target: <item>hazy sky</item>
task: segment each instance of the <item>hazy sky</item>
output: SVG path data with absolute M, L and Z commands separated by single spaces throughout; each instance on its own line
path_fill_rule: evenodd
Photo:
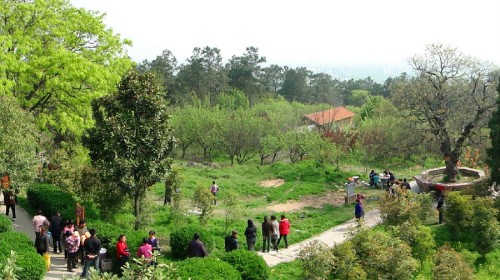
M 457 47 L 465 53 L 500 64 L 500 1 L 486 0 L 463 1 L 449 0 L 301 0 L 254 0 L 250 1 L 224 0 L 70 0 L 73 5 L 106 13 L 105 23 L 123 37 L 133 41 L 133 47 L 129 48 L 129 54 L 135 61 L 152 60 L 165 49 L 170 49 L 181 63 L 191 55 L 194 47 L 212 46 L 221 49 L 223 57 L 226 61 L 233 55 L 242 55 L 248 45 L 258 47 L 261 55 L 266 56 L 269 63 L 291 66 L 321 64 L 404 64 L 411 55 L 423 52 L 425 45 L 431 43 L 442 43 Z

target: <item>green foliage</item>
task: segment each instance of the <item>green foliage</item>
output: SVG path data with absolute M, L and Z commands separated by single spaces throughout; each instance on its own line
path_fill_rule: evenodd
M 74 219 L 75 215 L 75 209 L 76 201 L 70 193 L 64 191 L 53 185 L 49 184 L 35 184 L 28 189 L 27 194 L 27 198 L 31 205 L 35 209 L 41 209 L 44 215 L 48 217 L 54 214 L 58 210 L 60 211 L 63 218 L 70 219 Z
M 16 273 L 19 279 L 27 279 L 42 280 L 46 272 L 46 267 L 45 262 L 41 256 L 36 251 L 31 239 L 26 234 L 17 232 L 4 232 L 0 234 L 0 259 L 7 259 L 13 250 L 16 254 L 16 266 L 21 269 Z
M 472 219 L 474 211 L 473 206 L 471 202 L 473 196 L 467 195 L 463 195 L 458 192 L 450 192 L 446 198 L 446 206 L 444 214 L 447 222 L 447 225 L 454 234 L 452 237 L 459 238 L 466 233 L 466 231 L 470 229 L 472 225 Z
M 490 198 L 480 197 L 473 200 L 474 214 L 472 220 L 472 231 L 474 234 L 474 242 L 478 251 L 483 255 L 494 250 L 500 246 L 500 224 L 496 218 L 497 215 L 496 210 L 493 206 L 493 200 Z
M 13 227 L 12 223 L 9 217 L 5 215 L 4 216 L 2 212 L 2 215 L 0 215 L 0 233 L 5 232 L 12 231 Z
M 124 267 L 123 276 L 119 278 L 122 280 L 134 280 L 138 279 L 145 280 L 171 280 L 176 279 L 181 280 L 177 277 L 176 268 L 172 263 L 170 264 L 158 263 L 157 261 L 159 254 L 158 252 L 154 252 L 152 259 L 153 262 L 158 264 L 153 266 L 140 259 L 134 258 L 129 262 L 126 263 Z
M 31 184 L 35 176 L 38 160 L 36 156 L 39 134 L 34 124 L 34 119 L 32 115 L 22 110 L 14 98 L 0 93 L 0 135 L 0 164 L 0 172 L 8 172 L 11 179 L 11 185 L 18 188 L 25 187 Z M 1 76 L 2 68 L 0 68 L 0 80 L 2 80 Z M 0 91 L 3 84 L 0 81 Z M 0 23 L 0 35 L 2 28 Z
M 221 260 L 216 259 L 212 258 L 190 258 L 178 263 L 179 267 L 177 272 L 179 276 L 183 279 L 189 278 L 193 280 L 218 279 L 222 279 L 233 280 L 242 279 L 239 272 L 229 264 Z
M 232 265 L 235 269 L 239 271 L 243 280 L 265 280 L 269 278 L 269 269 L 264 259 L 255 252 L 239 249 L 241 250 L 234 250 L 230 252 L 226 253 L 221 256 L 221 260 L 222 260 Z
M 16 263 L 17 255 L 15 251 L 11 251 L 10 256 L 6 259 L 5 263 L 0 262 L 0 279 L 7 280 L 15 280 L 19 279 L 17 274 L 20 269 L 20 268 L 16 266 Z
M 214 208 L 214 200 L 215 198 L 208 188 L 201 186 L 199 186 L 196 190 L 192 198 L 192 206 L 197 207 L 202 211 L 199 215 L 199 220 L 201 225 L 205 225 L 213 214 Z
M 223 204 L 225 220 L 225 232 L 228 232 L 229 227 L 242 218 L 243 214 L 243 210 L 241 206 L 242 205 L 240 200 L 239 199 L 237 194 L 231 191 L 229 191 L 224 198 L 222 202 Z
M 431 201 L 430 194 L 415 194 L 405 189 L 395 187 L 393 195 L 387 192 L 381 197 L 380 204 L 380 209 L 384 224 L 389 225 L 400 225 L 406 222 L 413 223 L 420 223 L 424 222 L 426 218 L 430 216 L 431 211 Z
M 413 224 L 406 222 L 398 226 L 392 227 L 391 226 L 390 230 L 394 236 L 400 239 L 406 243 L 411 248 L 412 252 L 412 256 L 416 259 L 420 261 L 421 265 L 426 261 L 431 259 L 434 254 L 436 245 L 435 246 L 434 237 L 430 228 L 429 227 L 417 224 Z
M 164 180 L 170 168 L 170 160 L 169 156 L 174 146 L 174 142 L 169 125 L 165 99 L 160 95 L 153 75 L 130 72 L 119 84 L 117 93 L 98 99 L 93 104 L 93 113 L 96 123 L 95 127 L 89 130 L 84 142 L 89 149 L 93 164 L 99 168 L 105 182 L 114 182 L 119 186 L 122 192 L 133 198 L 133 212 L 136 219 L 134 226 L 137 230 L 140 225 L 141 204 L 147 190 L 159 181 Z
M 335 258 L 335 267 L 332 269 L 335 279 L 367 279 L 366 273 L 362 267 L 359 260 L 356 255 L 356 251 L 352 242 L 348 240 L 340 244 L 335 245 L 332 250 L 332 252 Z
M 171 232 L 170 237 L 170 242 L 171 250 L 173 257 L 182 259 L 187 258 L 189 253 L 188 248 L 189 243 L 193 238 L 194 234 L 197 233 L 200 235 L 200 239 L 205 245 L 207 252 L 211 251 L 214 247 L 214 239 L 204 227 L 197 225 L 184 225 L 177 228 Z
M 469 279 L 474 279 L 472 269 L 469 263 L 467 263 L 461 255 L 453 249 L 448 246 L 444 246 L 439 248 L 437 253 L 435 256 L 435 266 L 432 271 L 433 275 L 433 279 L 445 280 L 460 279 L 466 280 Z
M 500 249 L 498 249 L 485 255 L 484 261 L 479 267 L 476 276 L 477 279 L 486 280 L 493 280 L 500 279 L 500 268 L 498 265 L 500 262 Z
M 302 275 L 302 272 L 299 259 L 294 261 L 290 262 L 281 263 L 275 266 L 271 269 L 271 271 L 269 279 L 272 280 L 284 280 L 297 279 L 301 279 Z
M 4 1 L 0 7 L 0 14 L 10 16 L 1 18 L 0 33 L 4 42 L 0 56 L 4 66 L 0 68 L 0 93 L 15 96 L 22 107 L 36 116 L 36 122 L 41 128 L 57 132 L 61 135 L 81 135 L 84 130 L 93 124 L 90 109 L 90 100 L 108 93 L 113 90 L 121 75 L 129 69 L 131 62 L 123 47 L 131 43 L 123 40 L 103 24 L 103 14 L 74 7 L 68 1 L 58 0 L 38 0 L 36 1 Z
M 301 262 L 302 270 L 304 279 L 327 279 L 335 267 L 336 260 L 332 252 L 326 244 L 321 241 L 317 240 L 313 240 L 304 247 L 299 253 L 298 257 Z
M 411 248 L 401 240 L 393 237 L 383 232 L 362 230 L 353 237 L 352 241 L 360 262 L 369 279 L 412 279 L 418 268 L 418 263 L 411 255 Z
M 500 186 L 500 96 L 496 102 L 496 110 L 493 112 L 488 124 L 490 131 L 491 147 L 487 151 L 487 156 L 486 163 L 488 164 L 490 172 L 490 179 L 492 183 L 496 183 L 497 186 Z M 500 93 L 500 82 L 497 88 L 497 92 Z

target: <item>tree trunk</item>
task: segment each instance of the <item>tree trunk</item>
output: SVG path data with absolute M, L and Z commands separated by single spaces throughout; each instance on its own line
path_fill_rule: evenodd
M 140 223 L 140 195 L 138 191 L 136 191 L 134 195 L 134 214 L 135 218 L 134 229 L 137 230 L 139 229 Z
M 454 156 L 445 156 L 445 163 L 446 165 L 445 174 L 447 178 L 447 182 L 453 183 L 456 182 L 458 173 L 458 169 L 457 165 L 458 161 L 458 158 Z

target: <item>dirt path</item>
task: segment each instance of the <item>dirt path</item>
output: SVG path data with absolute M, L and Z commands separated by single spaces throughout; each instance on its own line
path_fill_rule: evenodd
M 300 201 L 294 200 L 287 201 L 286 203 L 273 203 L 265 208 L 268 210 L 278 212 L 283 212 L 298 211 L 306 207 L 322 208 L 325 204 L 336 205 L 340 205 L 344 204 L 344 199 L 345 191 L 342 189 L 339 190 L 327 192 L 321 195 L 309 195 L 302 197 Z

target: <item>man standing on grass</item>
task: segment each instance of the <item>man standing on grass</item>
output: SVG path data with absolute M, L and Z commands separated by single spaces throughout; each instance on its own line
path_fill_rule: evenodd
M 219 188 L 215 182 L 216 181 L 213 181 L 210 189 L 211 192 L 214 196 L 214 201 L 213 199 L 214 205 L 217 205 L 217 202 L 216 197 L 219 190 Z

